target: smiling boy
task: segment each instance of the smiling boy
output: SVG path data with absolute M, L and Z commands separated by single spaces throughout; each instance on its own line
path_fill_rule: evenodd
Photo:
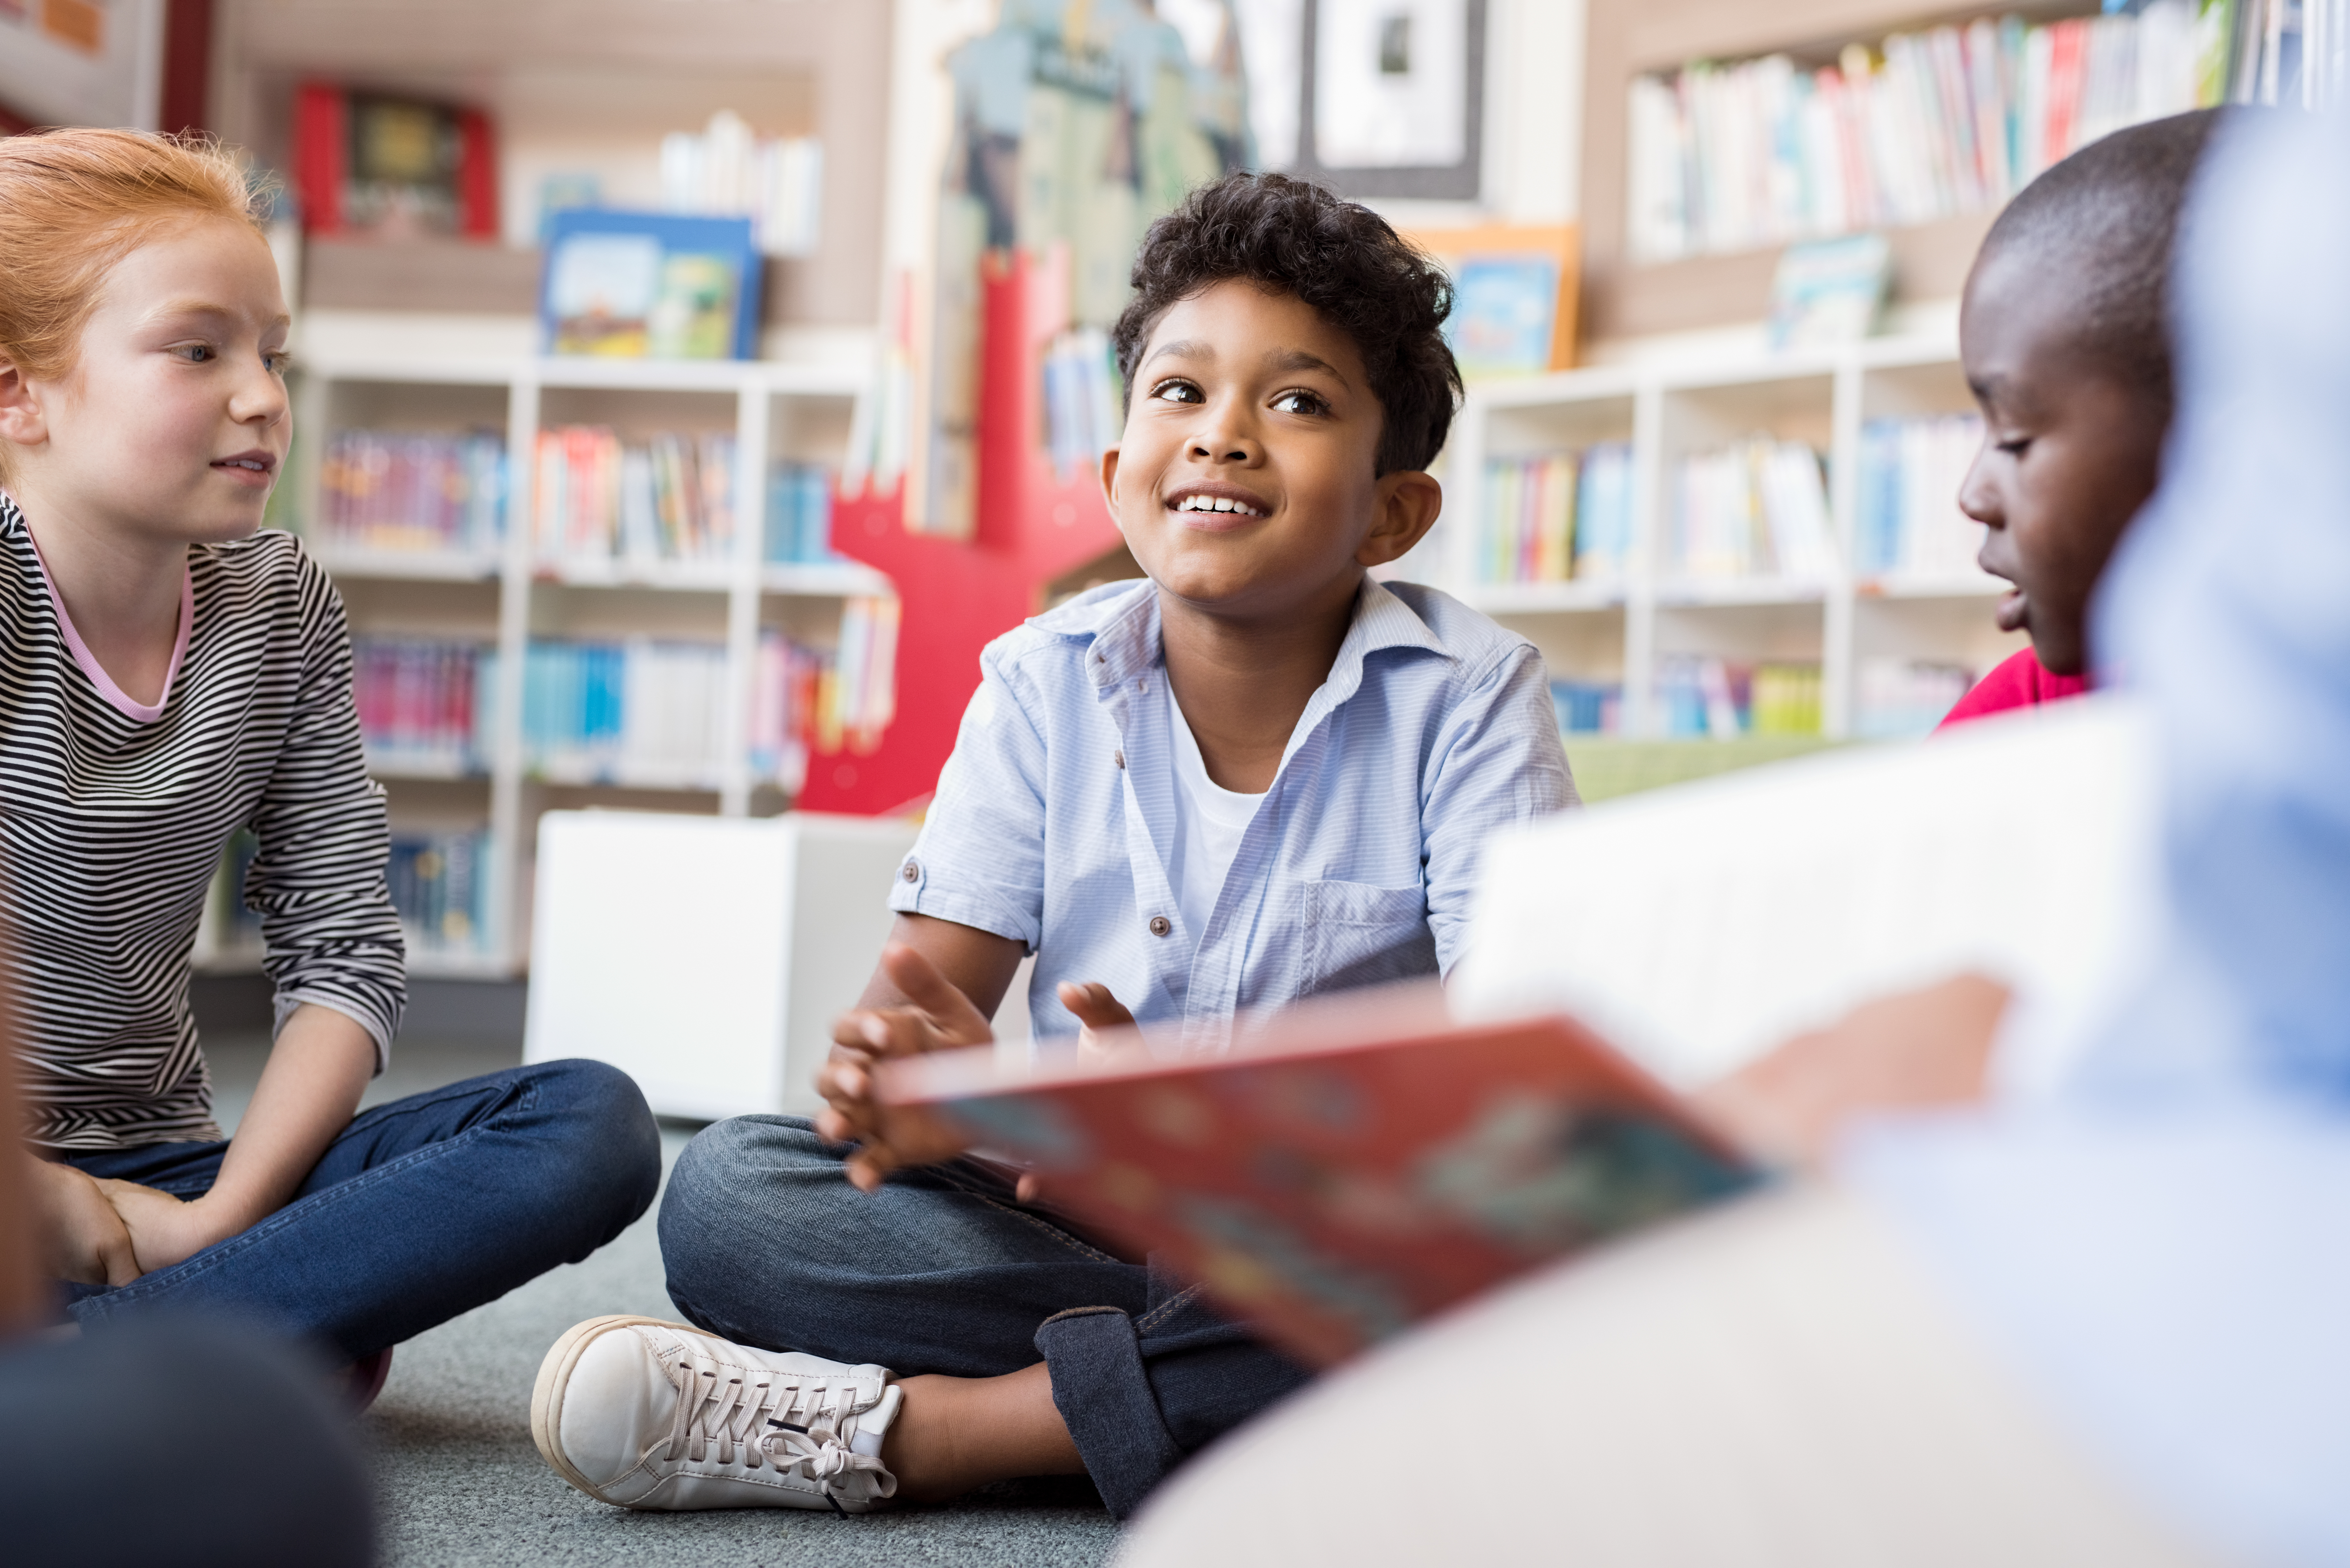
M 2089 689 L 2086 621 L 2093 592 L 2124 530 L 2154 490 L 2174 399 L 2166 288 L 2176 233 L 2199 158 L 2223 111 L 2205 110 L 2142 124 L 2108 136 L 2054 165 L 2016 197 L 1991 230 L 1968 279 L 1960 321 L 1961 354 L 1969 383 L 1985 417 L 1985 441 L 1960 490 L 1960 509 L 1988 528 L 1979 564 L 2014 585 L 1997 610 L 2002 630 L 2028 630 L 2033 643 L 1995 668 L 1950 711 L 1946 725 L 2077 694 Z
M 1045 1049 L 1128 1019 L 1170 1026 L 1211 1050 L 1237 1010 L 1451 969 L 1461 951 L 1478 848 L 1489 833 L 1574 802 L 1539 654 L 1440 592 L 1372 577 L 1425 536 L 1442 498 L 1427 469 L 1444 442 L 1461 383 L 1440 331 L 1451 293 L 1441 272 L 1369 211 L 1279 175 L 1240 175 L 1199 191 L 1146 238 L 1116 340 L 1129 405 L 1121 443 L 1102 460 L 1105 495 L 1148 580 L 1098 587 L 994 642 L 921 836 L 893 888 L 894 938 L 819 1083 L 830 1107 L 820 1122 L 751 1116 L 706 1129 L 680 1159 L 660 1221 L 671 1298 L 696 1327 L 619 1317 L 579 1324 L 548 1354 L 534 1400 L 534 1437 L 556 1471 L 598 1497 L 645 1509 L 773 1505 L 863 1510 L 886 1498 L 942 1498 L 1001 1478 L 1085 1471 L 1121 1517 L 1187 1455 L 1305 1381 L 1305 1371 L 1203 1307 L 1194 1292 L 1066 1223 L 928 1123 L 875 1102 L 868 1070 L 875 1058 L 980 1043 L 1024 953 L 1036 954 L 1030 1012 Z

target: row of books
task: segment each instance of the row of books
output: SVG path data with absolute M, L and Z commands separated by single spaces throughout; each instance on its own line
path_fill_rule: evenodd
M 1550 685 L 1559 729 L 1565 733 L 1612 734 L 1621 732 L 1622 683 L 1568 680 L 1554 680 Z
M 671 212 L 718 215 L 740 214 L 751 218 L 760 249 L 768 255 L 803 257 L 816 254 L 821 233 L 823 143 L 815 138 L 775 138 L 760 135 L 738 115 L 723 109 L 712 117 L 702 133 L 672 132 L 660 144 L 660 170 L 664 203 Z
M 1475 572 L 1480 580 L 1494 583 L 1558 582 L 1571 579 L 1619 582 L 1625 575 L 1632 532 L 1631 451 L 1624 443 L 1602 443 L 1583 451 L 1492 460 L 1487 463 L 1482 525 L 1475 550 Z
M 425 829 L 394 826 L 386 866 L 386 882 L 410 953 L 463 953 L 481 950 L 488 928 L 485 907 L 493 839 L 485 827 Z M 240 830 L 232 837 L 214 884 L 212 914 L 219 944 L 227 950 L 256 950 L 264 940 L 258 915 L 244 903 L 244 878 L 258 851 L 257 840 L 249 830 Z
M 355 694 L 369 763 L 379 769 L 457 774 L 487 770 L 488 726 L 480 722 L 490 711 L 495 665 L 494 651 L 469 642 L 416 638 L 361 637 L 352 639 Z
M 1739 250 L 1996 208 L 2046 167 L 2089 142 L 2133 123 L 2220 101 L 2226 96 L 2232 0 L 2153 0 L 2137 12 L 2030 25 L 2016 16 L 1887 36 L 1877 50 L 1853 44 L 1835 64 L 1808 70 L 1783 54 L 1726 66 L 1696 61 L 1672 75 L 1637 78 L 1629 92 L 1627 236 L 1634 255 L 1647 261 Z
M 1659 659 L 1656 691 L 1664 733 L 1673 737 L 1730 739 L 1744 735 L 1813 735 L 1821 732 L 1821 670 L 1817 664 L 1795 662 L 1748 663 L 1710 656 L 1673 655 Z
M 734 534 L 735 441 L 731 432 L 661 433 L 640 444 L 627 442 L 608 426 L 574 425 L 544 429 L 537 437 L 533 543 L 542 560 L 718 561 L 730 556 Z
M 524 749 L 528 766 L 542 776 L 563 783 L 631 783 L 688 787 L 716 788 L 725 696 L 725 650 L 721 645 L 637 639 L 620 642 L 534 641 L 527 649 L 524 683 Z
M 1958 495 L 1984 438 L 1983 421 L 1974 414 L 1872 421 L 1863 425 L 1858 456 L 1857 515 L 1854 536 L 1854 566 L 1862 576 L 1897 573 L 1949 576 L 1972 575 L 1986 530 L 1959 510 Z
M 480 950 L 489 928 L 485 905 L 491 859 L 491 835 L 484 827 L 428 831 L 393 831 L 387 869 L 388 886 L 411 953 L 463 953 Z
M 830 471 L 819 464 L 780 460 L 769 466 L 768 502 L 763 541 L 763 558 L 769 563 L 807 565 L 826 564 L 841 559 L 831 545 L 833 480 Z
M 832 649 L 807 647 L 772 628 L 763 631 L 754 676 L 749 744 L 753 776 L 795 796 L 804 786 L 810 756 L 848 751 L 863 755 L 873 751 L 894 714 L 894 669 L 898 601 L 884 599 L 852 599 L 844 613 L 839 643 Z
M 344 429 L 330 436 L 321 455 L 317 533 L 322 539 L 346 548 L 444 552 L 494 550 L 503 539 L 506 491 L 504 440 L 493 432 L 421 433 Z
M 1057 474 L 1064 483 L 1095 472 L 1105 450 L 1119 441 L 1123 426 L 1118 374 L 1107 334 L 1097 327 L 1081 327 L 1060 334 L 1048 344 L 1042 364 L 1046 445 Z
M 1666 571 L 1687 579 L 1782 578 L 1794 581 L 1817 581 L 1830 573 L 1833 549 L 1820 455 L 1807 444 L 1758 436 L 1728 448 L 1686 455 L 1677 464 L 1673 493 L 1675 502 L 1666 553 Z

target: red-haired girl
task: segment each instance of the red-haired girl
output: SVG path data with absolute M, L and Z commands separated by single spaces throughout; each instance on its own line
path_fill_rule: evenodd
M 83 1324 L 168 1308 L 254 1320 L 379 1374 L 389 1346 L 606 1242 L 646 1208 L 658 1180 L 658 1137 L 633 1084 L 596 1064 L 565 1063 L 514 1069 L 353 1115 L 364 1085 L 384 1064 L 405 1001 L 403 941 L 386 888 L 386 799 L 365 772 L 344 612 L 332 585 L 290 535 L 259 528 L 288 449 L 287 309 L 239 166 L 218 148 L 122 131 L 76 130 L 0 140 L 0 857 L 9 867 L 0 910 L 14 934 L 6 979 L 16 1012 L 35 1198 L 67 1311 Z M 278 1023 L 271 1057 L 233 1142 L 221 1139 L 189 999 L 190 955 L 205 895 L 228 839 L 241 826 L 259 839 L 244 893 L 261 920 Z

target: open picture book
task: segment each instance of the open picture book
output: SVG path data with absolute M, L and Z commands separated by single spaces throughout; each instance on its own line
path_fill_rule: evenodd
M 882 1069 L 889 1099 L 932 1106 L 988 1154 L 1017 1162 L 1043 1179 L 1043 1202 L 1206 1288 L 1222 1307 L 1307 1363 L 1326 1366 L 1541 1263 L 1726 1196 L 1756 1179 L 1753 1169 L 1691 1110 L 1589 1032 L 1560 1015 L 1464 1026 L 1451 1022 L 1440 990 L 1430 983 L 1315 1001 L 1238 1028 L 1229 1054 L 1154 1055 L 1146 1035 L 1125 1034 L 1107 1049 L 1039 1060 L 1006 1070 L 989 1048 L 890 1062 Z
M 1184 1050 L 1180 1033 L 1123 1032 L 1089 1058 L 1023 1042 L 886 1064 L 885 1096 L 936 1106 L 978 1147 L 1036 1172 L 1048 1205 L 1205 1287 L 1224 1308 L 1307 1361 L 1325 1365 L 1528 1270 L 1735 1192 L 1762 1176 L 1684 1098 L 1866 1002 L 1971 971 L 2007 984 L 2019 1001 L 1993 1064 L 2001 1093 L 2030 1097 L 2059 1082 L 2102 999 L 2126 988 L 2146 923 L 2151 746 L 2142 714 L 2108 697 L 1979 724 L 1918 745 L 1852 749 L 1573 812 L 1498 836 L 1486 848 L 1471 940 L 1449 983 L 1339 995 L 1236 1024 L 1223 1051 Z

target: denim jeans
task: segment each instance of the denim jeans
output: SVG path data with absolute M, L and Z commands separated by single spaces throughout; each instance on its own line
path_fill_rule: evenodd
M 308 1342 L 346 1361 L 365 1357 L 491 1301 L 558 1264 L 583 1260 L 645 1212 L 660 1182 L 660 1135 L 634 1080 L 604 1064 L 576 1060 L 523 1066 L 444 1086 L 362 1112 L 337 1137 L 287 1205 L 241 1233 L 119 1288 L 68 1285 L 68 1312 L 86 1327 L 161 1312 L 239 1321 L 273 1334 Z M 93 1178 L 130 1179 L 190 1199 L 211 1189 L 228 1144 L 185 1141 L 64 1156 Z
M 825 1143 L 802 1118 L 754 1115 L 707 1127 L 680 1158 L 660 1212 L 659 1231 L 671 1297 L 698 1326 L 743 1345 L 884 1365 L 902 1375 L 999 1376 L 1045 1361 L 1055 1403 L 1106 1505 L 1121 1519 L 1188 1456 L 1306 1381 L 1310 1373 L 1201 1304 L 1197 1293 L 1145 1264 L 1125 1261 L 1048 1211 L 1014 1202 L 1011 1184 L 991 1168 L 967 1159 L 894 1173 L 877 1194 L 858 1192 L 844 1177 L 845 1147 Z

